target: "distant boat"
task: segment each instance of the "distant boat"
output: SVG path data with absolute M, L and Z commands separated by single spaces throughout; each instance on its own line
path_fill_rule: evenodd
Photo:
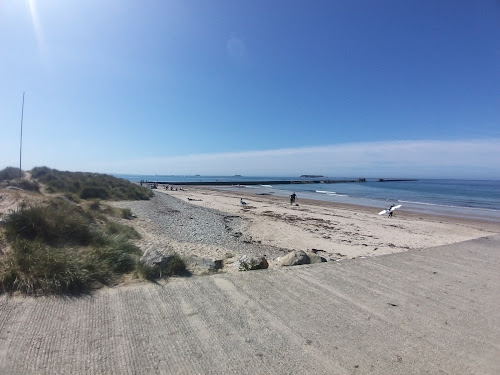
M 234 177 L 242 177 L 242 175 L 234 175 Z

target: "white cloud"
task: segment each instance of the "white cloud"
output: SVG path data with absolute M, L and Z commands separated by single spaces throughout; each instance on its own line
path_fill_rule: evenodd
M 473 178 L 500 179 L 500 138 L 491 140 L 469 140 L 447 141 L 428 140 L 349 143 L 345 144 L 327 146 L 227 153 L 199 154 L 171 157 L 124 161 L 119 163 L 99 164 L 94 166 L 94 170 L 117 173 L 146 174 L 176 174 L 229 175 L 238 174 L 250 176 L 295 176 L 303 174 L 321 174 L 329 176 L 370 177 L 388 177 Z

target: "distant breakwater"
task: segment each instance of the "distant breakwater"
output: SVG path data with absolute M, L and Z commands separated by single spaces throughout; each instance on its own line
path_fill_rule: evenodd
M 380 178 L 376 181 L 381 182 L 396 182 L 413 181 L 418 181 L 418 179 L 388 179 Z
M 361 179 L 343 180 L 334 180 L 330 179 L 314 180 L 272 180 L 250 181 L 180 181 L 142 181 L 143 184 L 172 185 L 185 185 L 222 186 L 233 186 L 256 185 L 276 185 L 299 184 L 323 184 L 346 183 L 355 183 L 366 182 L 366 179 L 360 178 Z

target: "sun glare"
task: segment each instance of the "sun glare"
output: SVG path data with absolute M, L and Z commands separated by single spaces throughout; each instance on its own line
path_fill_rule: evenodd
M 43 37 L 43 35 L 38 14 L 36 7 L 36 1 L 34 0 L 28 0 L 28 3 L 35 35 L 39 49 L 45 56 L 45 45 Z

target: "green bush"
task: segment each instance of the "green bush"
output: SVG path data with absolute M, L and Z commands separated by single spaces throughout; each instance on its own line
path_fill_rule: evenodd
M 19 168 L 11 167 L 7 167 L 2 170 L 0 170 L 0 181 L 5 181 L 17 179 L 24 177 L 24 172 L 20 171 L 20 169 Z
M 95 198 L 104 200 L 108 199 L 109 195 L 109 194 L 106 189 L 97 187 L 85 187 L 80 194 L 80 198 L 83 199 L 93 199 Z
M 12 186 L 28 191 L 39 192 L 40 190 L 39 184 L 35 181 L 30 181 L 22 179 L 17 179 L 12 181 L 11 181 L 9 185 Z

